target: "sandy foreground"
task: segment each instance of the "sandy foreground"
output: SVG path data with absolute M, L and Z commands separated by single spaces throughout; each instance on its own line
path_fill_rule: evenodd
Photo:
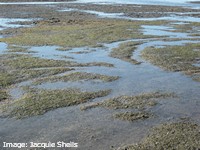
M 125 149 L 129 150 L 152 149 L 200 149 L 200 143 L 200 82 L 200 28 L 199 9 L 167 6 L 139 5 L 115 5 L 68 3 L 58 4 L 18 4 L 0 5 L 0 104 L 0 141 L 1 149 L 39 149 L 77 149 L 90 150 Z

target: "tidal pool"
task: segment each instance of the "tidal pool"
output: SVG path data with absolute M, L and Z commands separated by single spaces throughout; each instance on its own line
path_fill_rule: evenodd
M 8 28 L 12 28 L 27 27 L 31 27 L 27 25 L 22 25 L 16 22 L 21 22 L 32 21 L 32 19 L 19 19 L 21 18 L 18 19 L 14 18 L 16 19 L 12 18 L 0 18 L 0 30 L 2 30 Z

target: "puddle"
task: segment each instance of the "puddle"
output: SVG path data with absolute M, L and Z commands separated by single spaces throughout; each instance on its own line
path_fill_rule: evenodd
M 3 54 L 7 47 L 7 44 L 0 42 L 0 54 Z
M 13 88 L 9 91 L 9 93 L 13 99 L 18 99 L 22 97 L 24 93 L 25 92 L 18 87 L 15 87 Z
M 174 29 L 166 26 L 155 26 L 145 25 L 140 26 L 143 28 L 143 34 L 146 35 L 162 36 L 169 36 L 171 38 L 192 38 L 186 33 L 171 32 L 169 31 L 174 31 Z
M 72 9 L 63 9 L 65 10 L 60 10 L 61 12 L 70 11 L 76 11 L 83 12 L 96 15 L 97 16 L 101 18 L 122 18 L 124 15 L 124 13 L 109 13 L 94 11 L 90 10 L 86 10 Z
M 41 46 L 39 47 L 34 47 L 30 48 L 30 51 L 34 51 L 35 53 L 32 55 L 34 56 L 47 59 L 62 60 L 66 60 L 63 56 L 68 56 L 64 53 L 66 52 L 60 51 L 55 50 L 59 47 L 57 46 Z M 62 55 L 62 56 L 61 58 L 60 55 Z
M 94 58 L 94 54 L 97 57 L 101 58 L 101 57 L 105 56 L 105 53 L 102 51 L 106 51 L 104 49 L 100 49 L 100 50 L 102 53 L 97 52 L 95 48 L 82 47 L 78 48 L 74 48 L 68 51 L 60 51 L 56 49 L 60 47 L 54 46 L 43 46 L 39 47 L 33 47 L 29 50 L 36 52 L 32 54 L 34 56 L 47 59 L 62 60 L 73 60 L 71 59 L 72 57 L 74 61 L 75 60 L 80 63 L 85 63 L 95 61 L 97 60 Z M 76 54 L 77 52 L 81 52 L 80 54 Z M 91 52 L 87 52 L 91 50 Z M 99 49 L 98 50 L 99 52 Z M 87 53 L 84 53 L 85 52 Z
M 190 23 L 186 22 L 174 22 L 176 23 L 172 23 L 170 24 L 179 25 L 185 25 Z
M 65 8 L 67 9 L 59 10 L 57 11 L 64 12 L 77 11 L 79 11 L 79 9 L 71 8 Z
M 196 64 L 192 64 L 195 65 L 193 66 L 200 67 L 200 63 Z
M 180 16 L 174 15 L 172 16 L 164 17 L 150 18 L 136 18 L 128 17 L 124 17 L 124 19 L 134 20 L 149 21 L 156 21 L 160 20 L 175 21 L 179 21 L 184 22 L 182 21 L 188 22 L 186 21 L 191 22 L 200 22 L 200 18 L 194 17 L 184 16 Z
M 73 61 L 75 61 L 79 63 L 99 62 L 101 62 L 113 63 L 115 61 L 111 59 L 113 58 L 108 57 L 108 50 L 104 48 L 90 48 L 86 47 L 74 48 L 68 51 L 60 51 L 56 49 L 60 47 L 54 46 L 43 46 L 39 47 L 33 47 L 29 50 L 36 52 L 32 54 L 33 56 L 47 59 L 62 60 L 72 60 L 68 58 L 73 58 Z M 107 47 L 110 44 L 106 44 Z M 78 54 L 77 53 L 77 52 L 82 52 Z M 87 52 L 90 51 L 89 53 Z M 85 52 L 87 53 L 84 53 Z
M 41 89 L 47 89 L 49 90 L 54 89 L 52 90 L 59 89 L 76 88 L 78 88 L 84 91 L 90 91 L 92 92 L 105 89 L 105 87 L 108 89 L 113 87 L 110 85 L 109 84 L 111 83 L 105 83 L 101 81 L 96 80 L 96 81 L 94 80 L 92 81 L 85 81 L 69 82 L 57 82 L 49 83 L 51 82 L 44 83 L 40 85 L 34 87 Z
M 21 25 L 17 23 L 14 22 L 21 22 L 32 21 L 32 19 L 21 19 L 7 18 L 0 18 L 0 30 L 2 30 L 6 28 L 13 28 L 26 27 L 30 27 L 30 25 Z
M 196 5 L 196 7 L 200 5 L 199 4 L 195 4 L 185 3 L 190 1 L 186 0 L 163 0 L 165 1 L 157 0 L 133 0 L 135 1 L 129 0 L 106 0 L 108 1 L 104 0 L 78 0 L 77 3 L 87 3 L 104 4 L 136 4 L 153 5 L 160 5 L 177 6 L 191 6 L 191 7 Z
M 187 13 L 180 13 L 179 15 L 175 15 L 179 13 L 173 13 L 169 16 L 164 17 L 160 17 L 144 18 L 136 18 L 125 16 L 125 14 L 123 13 L 108 13 L 96 11 L 90 10 L 84 10 L 74 9 L 66 8 L 68 9 L 59 10 L 57 10 L 62 12 L 69 11 L 76 11 L 83 12 L 96 15 L 99 17 L 104 18 L 109 18 L 122 19 L 131 20 L 135 21 L 133 20 L 144 21 L 153 21 L 164 20 L 171 21 L 188 22 L 200 22 L 200 18 L 196 17 L 184 16 L 180 16 L 183 14 L 190 14 L 189 12 Z

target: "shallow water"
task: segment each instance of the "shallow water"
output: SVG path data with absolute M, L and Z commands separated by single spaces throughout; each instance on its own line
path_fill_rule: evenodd
M 7 44 L 0 42 L 0 54 L 1 54 L 6 50 L 7 46 Z
M 26 27 L 30 27 L 27 25 L 22 25 L 14 22 L 21 22 L 32 21 L 32 19 L 23 19 L 17 18 L 19 19 L 15 18 L 16 19 L 12 18 L 0 18 L 0 30 L 2 30 L 6 28 L 13 28 Z
M 142 18 L 144 17 L 140 18 L 136 18 L 127 16 L 123 13 L 108 13 L 102 12 L 91 10 L 83 10 L 68 8 L 60 10 L 57 11 L 63 12 L 74 11 L 83 12 L 96 15 L 97 17 L 104 18 L 112 18 L 119 19 L 134 20 L 132 21 L 136 20 L 141 21 L 139 20 L 144 21 L 153 21 L 164 20 L 171 21 L 192 22 L 200 22 L 200 18 L 198 17 L 194 17 L 186 16 L 184 15 L 193 14 L 200 14 L 200 12 L 196 12 L 194 13 L 190 12 L 180 13 L 173 13 L 169 12 L 170 15 L 168 16 L 162 17 L 158 17 Z M 182 16 L 183 15 L 185 16 Z
M 178 6 L 191 7 L 195 9 L 199 9 L 200 8 L 200 4 L 192 4 L 187 2 L 195 1 L 199 1 L 197 0 L 78 0 L 77 3 L 91 3 L 100 4 L 98 3 L 103 4 L 134 4 L 151 5 L 161 5 L 174 6 Z
M 174 29 L 169 27 L 163 26 L 155 26 L 145 25 L 140 26 L 143 28 L 143 34 L 146 35 L 162 36 L 169 36 L 171 38 L 193 38 L 189 36 L 188 33 L 180 33 L 174 32 L 173 33 Z M 173 32 L 170 32 L 171 31 Z
M 178 45 L 186 43 L 191 41 L 179 41 L 173 42 L 154 41 L 150 42 L 147 42 L 139 46 L 136 52 L 134 55 L 137 60 L 142 61 L 142 64 L 138 65 L 133 65 L 127 62 L 122 61 L 118 59 L 108 57 L 108 53 L 111 48 L 115 47 L 120 43 L 106 44 L 106 45 L 109 50 L 103 49 L 94 53 L 99 53 L 102 57 L 91 56 L 91 54 L 79 54 L 84 55 L 80 62 L 87 62 L 95 60 L 109 62 L 114 64 L 115 68 L 99 67 L 84 67 L 76 71 L 80 71 L 105 74 L 107 75 L 120 76 L 121 78 L 115 82 L 106 83 L 90 81 L 76 82 L 65 82 L 45 83 L 38 86 L 38 88 L 49 89 L 62 89 L 70 87 L 80 88 L 85 91 L 94 91 L 104 89 L 112 89 L 112 93 L 108 97 L 95 99 L 94 102 L 103 100 L 106 98 L 122 95 L 134 95 L 146 92 L 152 92 L 156 91 L 167 92 L 174 92 L 177 94 L 178 98 L 161 101 L 160 104 L 150 111 L 159 116 L 154 118 L 141 121 L 131 122 L 122 121 L 113 119 L 113 115 L 116 111 L 104 109 L 105 108 L 97 108 L 86 111 L 80 111 L 80 105 L 71 107 L 57 109 L 49 112 L 43 115 L 21 120 L 7 119 L 0 119 L 0 132 L 3 138 L 0 141 L 10 141 L 17 142 L 32 141 L 36 142 L 47 141 L 56 142 L 61 140 L 67 142 L 71 141 L 78 142 L 81 149 L 107 149 L 111 146 L 117 147 L 126 144 L 137 142 L 144 136 L 145 136 L 149 129 L 157 124 L 176 120 L 181 117 L 185 118 L 189 117 L 195 119 L 200 112 L 199 110 L 200 84 L 194 81 L 190 78 L 180 73 L 167 72 L 142 60 L 138 54 L 136 53 L 149 46 L 170 45 Z M 79 60 L 81 58 L 77 56 L 74 60 Z M 45 50 L 46 52 L 51 51 L 54 47 L 51 49 Z
M 75 11 L 83 12 L 96 15 L 97 16 L 103 18 L 123 18 L 124 17 L 124 13 L 109 13 L 94 11 L 90 10 L 86 10 L 72 9 L 69 8 L 69 9 L 58 10 L 62 12 Z
M 172 16 L 164 17 L 150 18 L 139 18 L 125 17 L 125 19 L 134 20 L 149 21 L 165 20 L 168 21 L 166 20 L 175 21 L 179 21 L 184 22 L 182 21 L 188 22 L 186 21 L 191 22 L 200 22 L 200 18 L 194 17 L 184 16 L 180 16 L 174 15 Z
M 199 41 L 184 40 L 178 41 L 164 41 L 157 39 L 150 41 L 144 41 L 144 43 L 138 46 L 137 50 L 133 54 L 133 59 L 143 63 L 139 65 L 134 65 L 130 63 L 114 58 L 108 56 L 112 48 L 114 48 L 120 43 L 127 42 L 125 41 L 112 43 L 104 45 L 108 48 L 99 48 L 95 51 L 90 53 L 80 54 L 71 54 L 71 52 L 84 51 L 85 48 L 76 48 L 69 51 L 61 52 L 63 51 L 57 51 L 55 47 L 37 47 L 30 49 L 34 51 L 37 49 L 37 53 L 32 55 L 43 58 L 57 59 L 61 59 L 56 56 L 69 56 L 74 58 L 73 60 L 80 63 L 99 62 L 105 62 L 109 63 L 114 64 L 114 68 L 102 67 L 85 67 L 76 71 L 83 71 L 108 75 L 118 76 L 121 78 L 118 80 L 110 83 L 94 82 L 88 81 L 84 82 L 62 83 L 64 82 L 52 83 L 47 83 L 37 86 L 43 88 L 53 89 L 58 88 L 67 88 L 72 87 L 79 88 L 87 90 L 101 90 L 107 88 L 113 90 L 111 95 L 108 97 L 115 95 L 130 95 L 143 92 L 144 91 L 155 91 L 159 90 L 172 92 L 175 91 L 179 92 L 182 90 L 187 90 L 189 85 L 192 84 L 190 87 L 199 96 L 198 92 L 200 86 L 198 82 L 194 82 L 188 77 L 179 73 L 175 73 L 167 72 L 146 62 L 140 57 L 140 53 L 144 48 L 153 46 L 182 45 L 189 43 L 195 43 Z M 176 86 L 175 83 L 181 84 Z M 169 35 L 168 31 L 167 34 L 161 35 Z M 163 29 L 161 25 L 160 30 Z M 149 32 L 151 33 L 151 28 Z M 43 55 L 46 53 L 48 55 Z M 144 32 L 148 32 L 148 30 Z
M 191 1 L 196 1 L 194 0 L 78 0 L 78 2 L 93 3 L 91 2 L 100 3 L 104 3 L 102 2 L 107 3 L 113 3 L 128 4 L 142 3 L 151 4 L 159 4 L 168 3 L 172 3 L 176 4 L 178 3 L 180 4 L 185 3 Z M 197 1 L 199 0 L 195 0 Z

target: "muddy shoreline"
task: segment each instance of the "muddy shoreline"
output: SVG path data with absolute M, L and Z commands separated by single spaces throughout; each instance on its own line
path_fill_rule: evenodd
M 87 4 L 83 4 L 70 3 L 66 4 L 56 4 L 48 5 L 48 7 L 39 4 L 35 5 L 0 5 L 0 7 L 1 17 L 6 18 L 14 18 L 18 17 L 23 18 L 48 18 L 56 16 L 63 18 L 63 13 L 72 13 L 69 15 L 65 15 L 65 17 L 68 17 L 75 14 L 75 12 L 80 13 L 81 16 L 83 12 L 76 11 L 79 10 L 83 10 L 87 11 L 87 10 L 100 12 L 109 13 L 124 13 L 125 16 L 129 16 L 135 18 L 151 18 L 169 16 L 175 14 L 184 15 L 188 15 L 185 13 L 189 13 L 190 15 L 194 15 L 200 11 L 197 9 L 186 8 L 173 6 L 159 6 L 159 5 L 155 7 L 154 5 L 134 5 L 130 4 L 120 5 L 115 4 L 115 5 Z M 69 10 L 71 11 L 63 12 L 59 12 L 54 10 Z M 12 12 L 8 11 L 12 9 L 16 13 L 10 13 Z M 71 16 L 75 19 L 78 19 L 78 16 Z M 25 13 L 19 13 L 21 12 L 27 12 Z M 87 12 L 86 14 L 89 15 Z

